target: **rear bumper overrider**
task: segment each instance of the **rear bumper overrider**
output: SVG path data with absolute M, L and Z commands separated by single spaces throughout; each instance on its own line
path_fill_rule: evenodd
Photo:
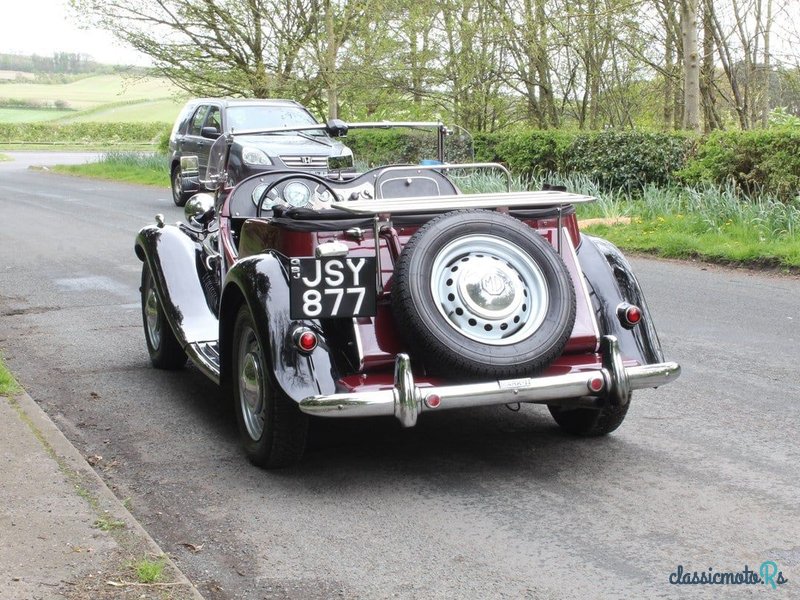
M 398 354 L 395 361 L 394 387 L 386 390 L 311 396 L 300 401 L 299 406 L 302 411 L 312 415 L 327 417 L 362 417 L 394 415 L 406 427 L 415 426 L 419 413 L 426 411 L 528 402 L 544 403 L 583 398 L 606 399 L 614 405 L 626 404 L 630 400 L 631 390 L 656 387 L 672 382 L 680 375 L 680 366 L 674 361 L 630 367 L 624 366 L 617 339 L 613 336 L 604 336 L 601 340 L 602 368 L 578 373 L 446 386 L 420 388 L 415 385 L 408 355 Z

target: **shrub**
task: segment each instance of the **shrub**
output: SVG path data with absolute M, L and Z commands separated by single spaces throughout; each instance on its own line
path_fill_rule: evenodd
M 435 159 L 437 155 L 437 137 L 435 131 L 407 130 L 354 130 L 342 141 L 353 150 L 356 160 L 369 165 L 380 165 L 399 162 L 417 163 L 425 159 Z M 468 137 L 455 135 L 448 136 L 445 144 L 447 161 L 455 162 L 472 160 L 472 147 Z
M 537 176 L 550 172 L 563 172 L 565 153 L 575 138 L 575 134 L 549 130 L 544 131 L 533 130 L 515 132 L 504 135 L 494 146 L 494 152 L 497 158 L 506 164 L 513 173 L 528 176 Z
M 700 143 L 695 154 L 678 175 L 683 182 L 723 184 L 732 181 L 746 193 L 770 193 L 786 200 L 800 194 L 800 131 L 796 128 L 779 128 L 765 130 L 741 132 L 737 131 L 713 133 Z
M 156 145 L 157 152 L 166 155 L 169 151 L 169 145 L 172 128 L 172 125 L 166 125 L 163 129 L 158 138 L 158 141 Z
M 673 172 L 683 167 L 692 143 L 692 138 L 679 134 L 650 133 L 634 131 L 606 131 L 599 133 L 578 135 L 564 151 L 565 157 L 563 169 L 568 172 L 581 173 L 596 181 L 605 189 L 619 189 L 627 191 L 641 190 L 647 184 L 665 185 L 673 179 Z

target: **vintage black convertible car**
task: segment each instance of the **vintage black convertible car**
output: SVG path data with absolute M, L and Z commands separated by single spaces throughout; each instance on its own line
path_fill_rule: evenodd
M 353 128 L 401 126 L 433 129 L 437 135 L 439 157 L 433 164 L 386 166 L 351 174 L 330 158 L 326 176 L 288 168 L 257 174 L 228 189 L 226 167 L 234 136 L 222 135 L 212 149 L 205 186 L 215 193 L 195 195 L 186 205 L 187 224 L 165 225 L 162 215 L 138 233 L 134 250 L 143 264 L 141 293 L 145 337 L 153 366 L 177 370 L 190 358 L 198 368 L 232 395 L 244 449 L 251 462 L 270 469 L 298 461 L 305 450 L 309 417 L 367 417 L 392 414 L 406 427 L 413 427 L 423 412 L 489 405 L 546 404 L 559 426 L 573 435 L 594 436 L 613 432 L 625 418 L 633 390 L 663 385 L 677 378 L 681 367 L 665 360 L 644 297 L 628 262 L 611 243 L 580 233 L 574 207 L 593 198 L 560 190 L 463 194 L 455 177 L 484 168 L 508 174 L 500 164 L 451 164 L 442 162 L 447 129 L 439 123 L 351 124 L 335 121 L 297 128 L 301 131 L 320 130 L 339 138 Z M 248 136 L 272 134 L 273 130 L 240 132 Z

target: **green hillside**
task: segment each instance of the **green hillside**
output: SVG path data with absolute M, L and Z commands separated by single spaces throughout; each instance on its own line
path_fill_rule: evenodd
M 110 122 L 151 122 L 155 121 L 172 122 L 185 101 L 178 96 L 178 90 L 166 79 L 154 77 L 127 77 L 122 74 L 92 76 L 64 84 L 52 84 L 14 81 L 0 84 L 0 122 L 14 123 L 46 121 L 71 122 L 89 121 Z M 15 107 L 14 104 L 25 104 L 27 107 Z

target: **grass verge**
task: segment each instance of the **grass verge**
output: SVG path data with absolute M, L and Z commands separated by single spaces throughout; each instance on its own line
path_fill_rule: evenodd
M 697 258 L 710 262 L 725 264 L 739 264 L 752 267 L 767 267 L 795 271 L 800 270 L 800 237 L 786 238 L 765 237 L 752 227 L 731 224 L 719 229 L 710 229 L 699 219 L 668 215 L 654 220 L 645 220 L 635 216 L 629 224 L 620 223 L 612 225 L 597 224 L 584 228 L 585 232 L 605 238 L 624 250 L 639 252 L 670 258 Z
M 10 396 L 19 392 L 21 388 L 5 365 L 1 353 L 0 356 L 0 396 Z
M 639 197 L 631 198 L 622 195 L 600 194 L 596 203 L 583 216 L 602 216 L 607 218 L 630 217 L 629 223 L 595 224 L 586 228 L 587 232 L 606 238 L 625 250 L 641 252 L 672 258 L 698 258 L 712 262 L 794 270 L 800 269 L 800 199 L 790 202 L 784 202 L 768 197 L 746 198 L 730 186 L 704 186 L 700 187 L 665 188 L 649 187 Z
M 793 270 L 800 270 L 800 199 L 787 203 L 770 197 L 746 198 L 732 186 L 670 187 L 648 186 L 636 197 L 622 192 L 605 192 L 586 176 L 568 177 L 551 175 L 531 180 L 513 176 L 511 183 L 512 190 L 541 189 L 543 184 L 563 185 L 572 192 L 594 196 L 597 202 L 578 206 L 579 219 L 598 218 L 617 221 L 614 225 L 594 224 L 586 227 L 586 232 L 608 239 L 626 251 L 642 252 L 669 258 L 697 258 L 711 262 Z M 165 156 L 155 153 L 140 154 L 116 152 L 107 154 L 101 162 L 83 165 L 61 166 L 53 170 L 98 178 L 169 187 Z M 505 191 L 506 185 L 505 177 L 482 173 L 451 175 L 465 193 L 485 191 Z
M 100 161 L 78 165 L 58 165 L 51 168 L 56 172 L 106 180 L 120 181 L 130 183 L 166 187 L 170 186 L 166 157 L 157 153 L 148 152 L 144 153 L 128 152 L 109 152 Z

